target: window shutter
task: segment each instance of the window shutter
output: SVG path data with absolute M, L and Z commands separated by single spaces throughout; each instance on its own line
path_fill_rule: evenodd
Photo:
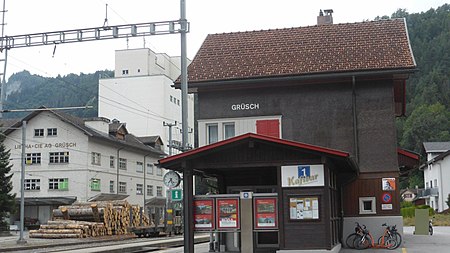
M 278 138 L 280 138 L 279 122 L 280 121 L 276 119 L 274 120 L 257 120 L 256 122 L 257 134 L 259 134 L 273 137 Z

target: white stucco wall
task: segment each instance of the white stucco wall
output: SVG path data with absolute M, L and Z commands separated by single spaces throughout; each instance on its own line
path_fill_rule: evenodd
M 40 190 L 25 190 L 25 198 L 34 197 L 56 198 L 61 197 L 76 197 L 78 201 L 86 201 L 90 198 L 101 193 L 110 193 L 109 185 L 111 180 L 115 182 L 114 193 L 117 193 L 117 176 L 119 172 L 119 181 L 128 183 L 126 195 L 130 195 L 126 199 L 129 203 L 144 206 L 144 197 L 148 199 L 154 196 L 146 195 L 146 185 L 153 185 L 155 197 L 157 185 L 163 187 L 162 175 L 157 175 L 155 167 L 153 175 L 147 174 L 145 164 L 155 164 L 159 158 L 159 154 L 149 155 L 146 151 L 138 150 L 119 144 L 105 141 L 90 137 L 82 131 L 68 123 L 61 120 L 51 113 L 47 112 L 42 112 L 27 122 L 26 133 L 26 153 L 41 153 L 41 164 L 25 165 L 25 179 L 40 179 Z M 12 176 L 13 192 L 20 199 L 21 159 L 22 129 L 17 129 L 8 135 L 4 143 L 11 151 Z M 37 215 L 41 223 L 45 223 L 51 216 L 50 212 L 54 208 L 49 206 L 42 206 L 37 209 L 31 206 L 26 208 L 25 213 L 30 216 Z M 69 163 L 63 164 L 49 164 L 49 152 L 69 152 Z M 49 189 L 49 181 L 53 178 L 68 178 L 68 190 L 57 190 Z M 119 157 L 127 159 L 127 170 L 117 170 L 117 153 L 119 148 L 123 148 L 119 152 Z M 92 152 L 101 153 L 100 165 L 95 165 L 91 163 Z M 100 191 L 92 190 L 90 183 L 93 178 L 100 180 Z M 34 137 L 34 129 L 44 129 L 45 133 L 43 137 Z M 47 128 L 57 128 L 57 136 L 47 136 Z M 144 172 L 137 172 L 137 161 L 144 163 Z M 136 184 L 143 184 L 143 194 L 136 194 Z M 115 156 L 114 168 L 110 168 L 110 156 Z M 165 190 L 162 195 L 165 196 Z

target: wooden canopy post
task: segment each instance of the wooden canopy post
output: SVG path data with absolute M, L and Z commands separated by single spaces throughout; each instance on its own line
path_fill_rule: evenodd
M 183 198 L 184 220 L 184 253 L 194 253 L 194 240 L 193 219 L 193 170 L 190 166 L 188 167 L 184 161 L 183 176 Z

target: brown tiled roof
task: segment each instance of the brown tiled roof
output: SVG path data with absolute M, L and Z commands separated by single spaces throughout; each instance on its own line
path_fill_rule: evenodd
M 392 19 L 376 21 L 292 28 L 271 30 L 217 34 L 208 35 L 188 69 L 188 79 L 190 83 L 209 81 L 283 76 L 302 75 L 356 71 L 411 69 L 415 68 L 415 63 L 408 39 L 405 19 Z

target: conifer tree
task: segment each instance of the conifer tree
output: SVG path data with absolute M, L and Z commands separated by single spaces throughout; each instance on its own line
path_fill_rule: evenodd
M 11 193 L 13 187 L 11 179 L 12 175 L 10 172 L 12 166 L 9 162 L 10 154 L 10 150 L 6 150 L 6 148 L 4 144 L 5 136 L 2 131 L 0 133 L 0 231 L 6 229 L 6 223 L 5 219 L 9 214 L 15 210 L 15 194 Z

